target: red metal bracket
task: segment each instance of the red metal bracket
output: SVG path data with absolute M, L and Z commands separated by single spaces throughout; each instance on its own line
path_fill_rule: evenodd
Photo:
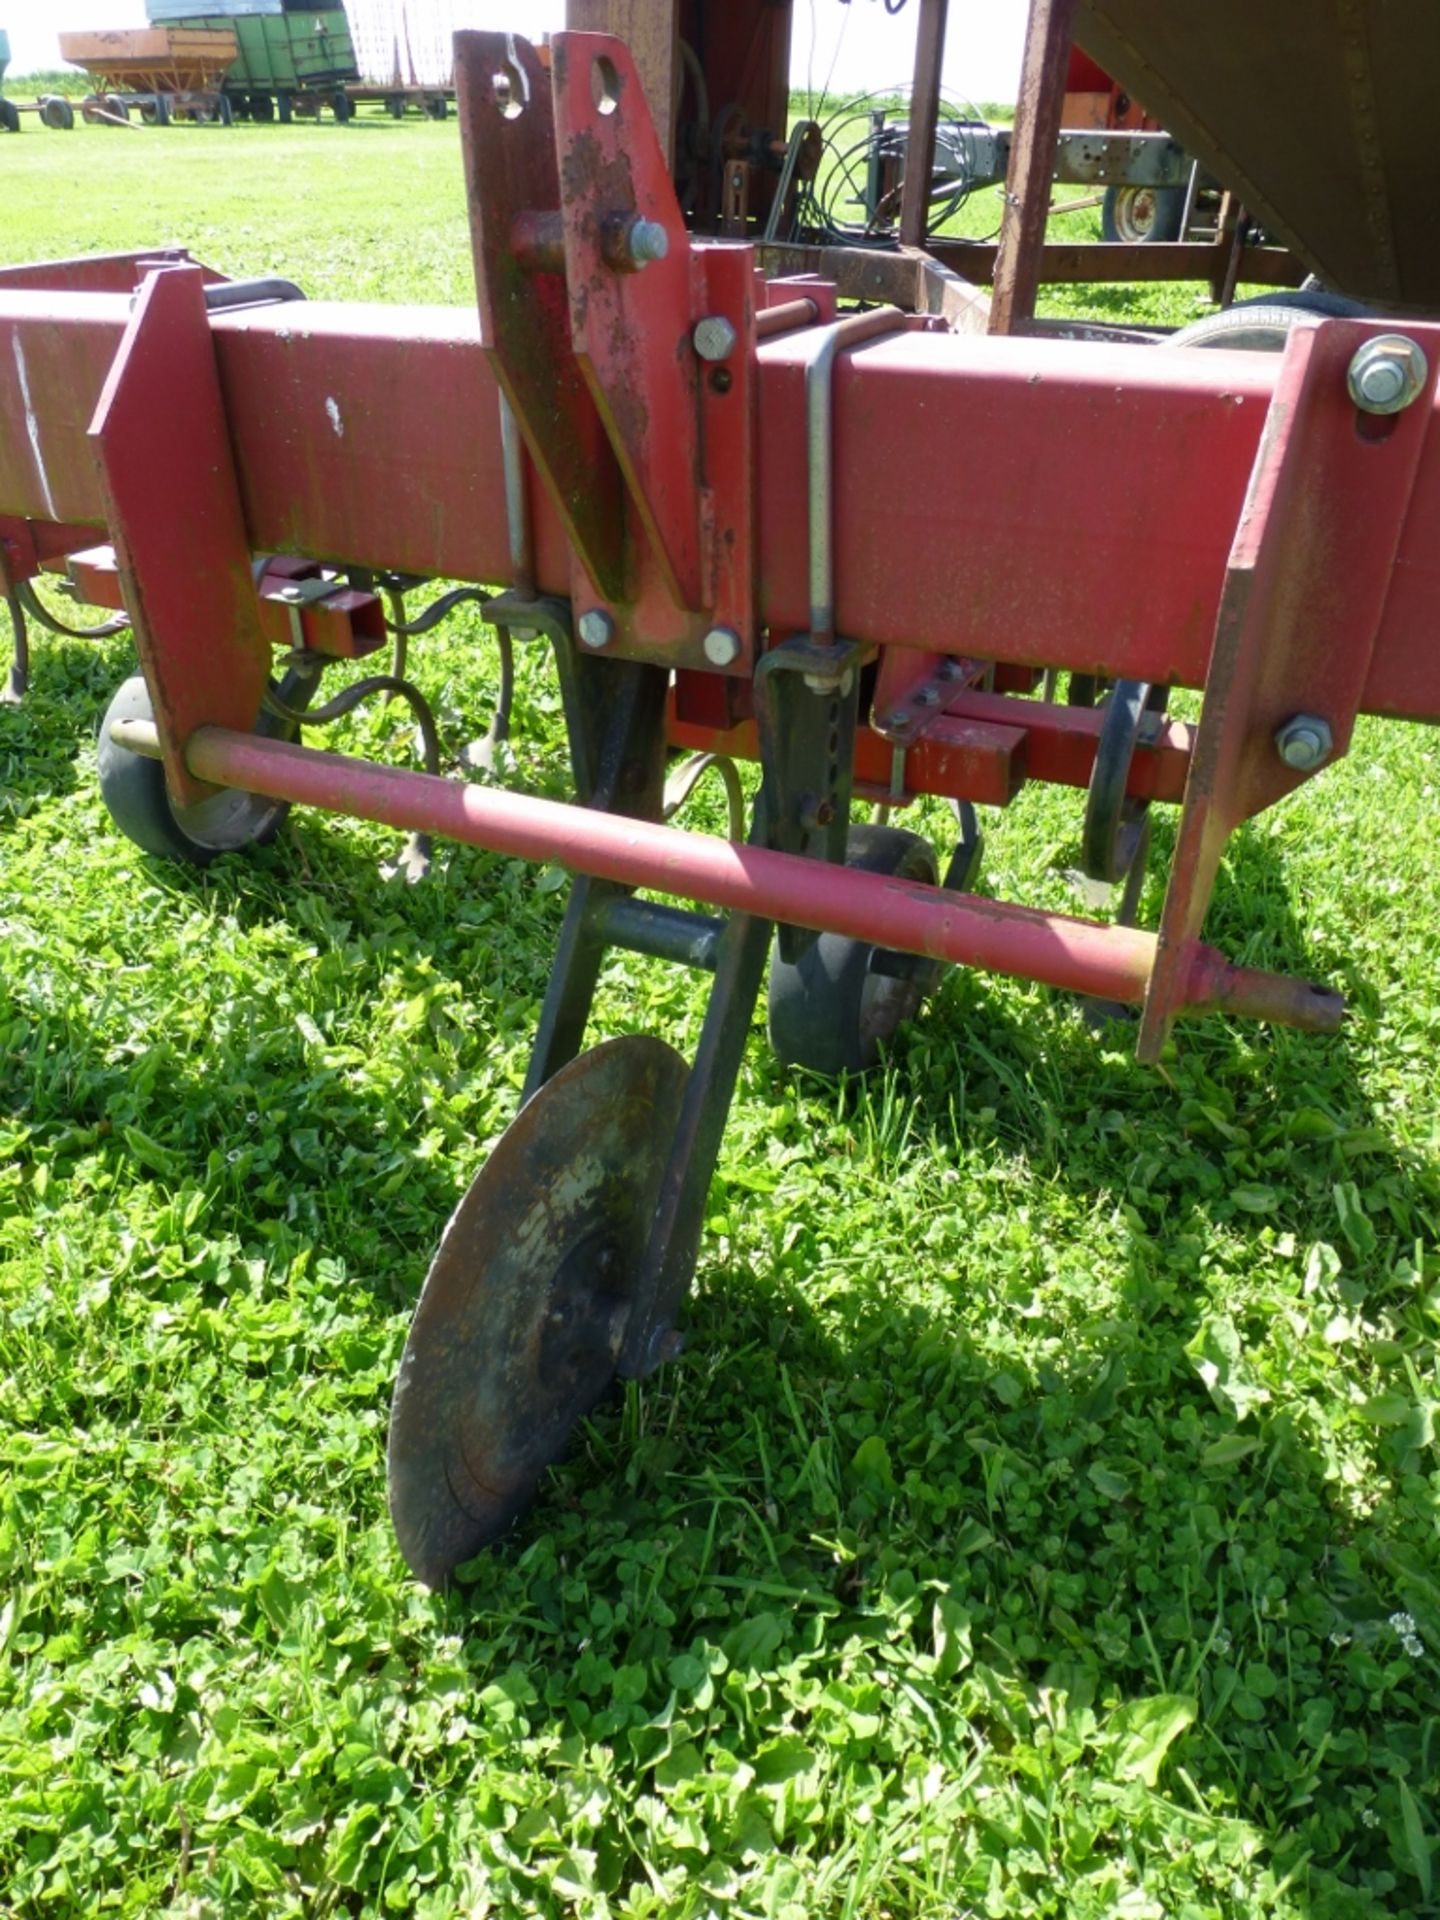
M 516 243 L 560 218 L 551 76 L 528 41 L 511 34 L 462 32 L 455 36 L 456 102 L 462 141 L 482 343 L 509 400 L 540 477 L 585 567 L 605 595 L 618 598 L 624 587 L 624 490 L 610 443 L 571 342 L 569 305 L 563 275 L 523 259 Z
M 95 530 L 89 526 L 31 520 L 0 515 L 0 573 L 12 584 L 30 580 L 73 551 L 94 544 Z
M 99 399 L 89 432 L 99 454 L 109 525 L 137 645 L 156 706 L 156 718 L 169 791 L 179 805 L 209 792 L 186 768 L 182 747 L 195 728 L 211 723 L 247 732 L 253 725 L 267 684 L 271 652 L 264 636 L 204 295 L 203 270 L 186 264 L 150 273 L 140 292 Z
M 361 658 L 380 650 L 387 640 L 383 606 L 376 594 L 352 589 L 317 563 L 296 557 L 274 556 L 264 563 L 256 585 L 261 621 L 269 646 L 279 649 L 291 647 L 335 658 Z M 87 605 L 127 611 L 115 550 L 106 544 L 70 553 L 63 569 L 79 599 Z
M 755 290 L 751 249 L 691 247 L 629 49 L 609 35 L 574 33 L 555 37 L 548 73 L 527 43 L 513 36 L 475 33 L 457 37 L 457 101 L 465 145 L 482 338 L 573 551 L 571 592 L 598 645 L 622 654 L 748 676 L 755 656 L 753 491 Z M 700 317 L 711 321 L 705 354 L 691 336 Z
M 0 268 L 0 288 L 11 290 L 29 289 L 50 291 L 131 293 L 139 284 L 147 272 L 161 266 L 192 264 L 201 267 L 207 285 L 222 282 L 225 276 L 193 260 L 187 248 L 175 247 L 138 252 L 111 253 Z
M 1440 327 L 1406 327 L 1425 350 L 1428 369 L 1423 389 L 1405 411 L 1385 418 L 1359 413 L 1347 390 L 1347 370 L 1361 342 L 1386 330 L 1371 323 L 1332 321 L 1290 335 L 1231 551 L 1153 969 L 1137 1049 L 1141 1060 L 1158 1059 L 1172 1022 L 1191 998 L 1192 962 L 1226 842 L 1234 828 L 1313 777 L 1284 764 L 1275 735 L 1299 710 L 1324 720 L 1334 741 L 1329 760 L 1348 750 L 1433 409 L 1440 350 Z
M 551 48 L 565 266 L 574 352 L 603 420 L 665 584 L 676 605 L 694 610 L 703 606 L 696 478 L 698 468 L 697 359 L 689 340 L 692 313 L 691 248 L 664 158 L 629 49 L 612 35 L 557 33 Z M 660 257 L 635 257 L 636 238 L 653 228 L 664 234 Z

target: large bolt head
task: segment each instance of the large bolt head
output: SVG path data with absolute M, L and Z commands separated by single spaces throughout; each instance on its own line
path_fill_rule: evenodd
M 697 354 L 703 361 L 716 362 L 728 359 L 733 352 L 737 342 L 737 332 L 730 320 L 722 315 L 708 315 L 697 321 L 691 339 Z
M 1276 748 L 1283 763 L 1295 771 L 1310 772 L 1325 763 L 1333 751 L 1333 735 L 1328 722 L 1322 716 L 1299 714 L 1284 723 L 1275 734 Z
M 1384 334 L 1365 342 L 1355 353 L 1348 369 L 1347 384 L 1351 399 L 1359 410 L 1376 415 L 1392 415 L 1404 410 L 1422 393 L 1427 377 L 1427 363 L 1423 351 L 1415 341 L 1401 334 Z
M 706 659 L 713 665 L 721 668 L 728 667 L 738 658 L 741 651 L 741 639 L 734 629 L 720 624 L 708 630 L 704 636 L 702 646 Z
M 577 629 L 580 640 L 586 647 L 596 650 L 604 649 L 613 636 L 616 626 L 609 613 L 603 609 L 593 608 L 585 611 L 580 617 Z

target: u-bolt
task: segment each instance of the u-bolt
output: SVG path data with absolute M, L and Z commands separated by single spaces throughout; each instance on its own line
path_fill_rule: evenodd
M 811 640 L 819 645 L 831 645 L 835 636 L 832 468 L 833 415 L 832 373 L 837 355 L 845 348 L 905 325 L 910 316 L 892 305 L 842 318 L 826 328 L 807 358 L 805 369 L 810 615 Z
M 525 489 L 524 448 L 514 411 L 503 389 L 498 395 L 505 500 L 512 588 L 518 596 L 528 599 L 536 597 L 531 535 Z

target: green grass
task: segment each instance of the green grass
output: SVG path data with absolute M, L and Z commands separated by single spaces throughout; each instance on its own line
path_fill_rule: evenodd
M 954 973 L 869 1087 L 832 1091 L 779 1068 L 754 1032 L 710 1207 L 682 1361 L 602 1407 L 524 1525 L 446 1599 L 406 1580 L 385 1520 L 382 1457 L 388 1394 L 408 1315 L 446 1215 L 514 1110 L 564 897 L 514 861 L 444 848 L 430 883 L 406 890 L 378 878 L 392 837 L 359 823 L 298 815 L 274 847 L 199 875 L 152 863 L 110 832 L 94 791 L 93 728 L 128 649 L 40 639 L 30 701 L 0 713 L 0 1902 L 13 1915 L 607 1915 L 848 1920 L 1346 1920 L 1435 1914 L 1440 1603 L 1434 1438 L 1440 1225 L 1434 736 L 1365 723 L 1350 759 L 1233 842 L 1209 929 L 1238 958 L 1335 980 L 1356 1016 L 1334 1040 L 1204 1022 L 1156 1076 L 1045 990 Z M 5 147 L 9 257 L 182 240 L 230 271 L 291 273 L 318 294 L 464 300 L 470 287 L 454 126 L 27 133 Z M 1005 896 L 1072 905 L 1078 798 L 1033 791 L 991 824 L 986 886 Z M 485 724 L 494 656 L 466 618 L 413 655 L 452 748 Z M 632 959 L 608 967 L 595 1029 L 694 1037 L 697 983 Z M 560 790 L 558 698 L 540 661 L 524 654 L 514 780 Z M 340 743 L 397 759 L 412 750 L 394 711 L 346 725 Z

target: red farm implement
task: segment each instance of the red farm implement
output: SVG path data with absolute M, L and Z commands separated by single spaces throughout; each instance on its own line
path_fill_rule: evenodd
M 0 273 L 0 561 L 12 603 L 43 565 L 66 565 L 84 596 L 129 613 L 145 674 L 120 692 L 101 730 L 102 785 L 113 814 L 142 847 L 200 861 L 259 836 L 294 802 L 565 866 L 575 876 L 520 1113 L 449 1225 L 425 1286 L 395 1392 L 389 1455 L 392 1513 L 408 1564 L 436 1584 L 521 1512 L 574 1424 L 615 1376 L 644 1376 L 673 1352 L 718 1146 L 767 962 L 771 1035 L 787 1059 L 829 1072 L 859 1070 L 948 964 L 990 968 L 1138 1009 L 1138 1052 L 1156 1061 L 1177 1019 L 1222 1011 L 1328 1032 L 1345 1009 L 1326 987 L 1237 965 L 1200 937 L 1227 836 L 1347 752 L 1357 716 L 1440 717 L 1440 437 L 1435 411 L 1440 273 L 1425 188 L 1425 74 L 1440 54 L 1440 19 L 1418 6 L 1377 11 L 1360 40 L 1338 12 L 1293 32 L 1294 97 L 1261 62 L 1225 63 L 1256 31 L 1240 7 L 1035 0 L 992 301 L 925 251 L 927 176 L 911 173 L 892 245 L 814 247 L 785 209 L 817 154 L 806 130 L 787 136 L 788 9 L 765 2 L 642 8 L 594 1 L 542 59 L 517 35 L 460 35 L 456 71 L 478 299 L 475 311 L 293 302 L 284 283 L 224 283 L 176 255 Z M 1280 353 L 1216 351 L 1032 318 L 1071 27 L 1308 266 L 1353 300 L 1344 318 L 1293 308 Z M 336 755 L 298 738 L 369 689 L 420 701 L 398 667 L 322 701 L 326 669 L 384 644 L 380 595 L 428 579 L 477 584 L 501 641 L 550 647 L 566 712 L 576 798 L 567 804 Z M 1089 873 L 1128 890 L 1148 851 L 1147 808 L 1180 808 L 1159 930 L 1044 912 L 972 893 L 975 803 L 1004 807 L 1028 780 L 1075 788 Z M 633 1035 L 581 1050 L 601 962 L 621 946 L 713 977 L 695 1058 Z M 675 752 L 758 762 L 757 801 L 727 840 L 664 824 L 667 765 Z M 960 827 L 951 848 L 853 814 L 930 795 L 951 800 Z M 933 137 L 944 4 L 922 6 L 911 142 Z M 704 51 L 707 97 L 743 103 L 711 124 L 688 118 L 676 33 Z M 1168 688 L 1200 692 L 1195 723 L 1165 717 Z

